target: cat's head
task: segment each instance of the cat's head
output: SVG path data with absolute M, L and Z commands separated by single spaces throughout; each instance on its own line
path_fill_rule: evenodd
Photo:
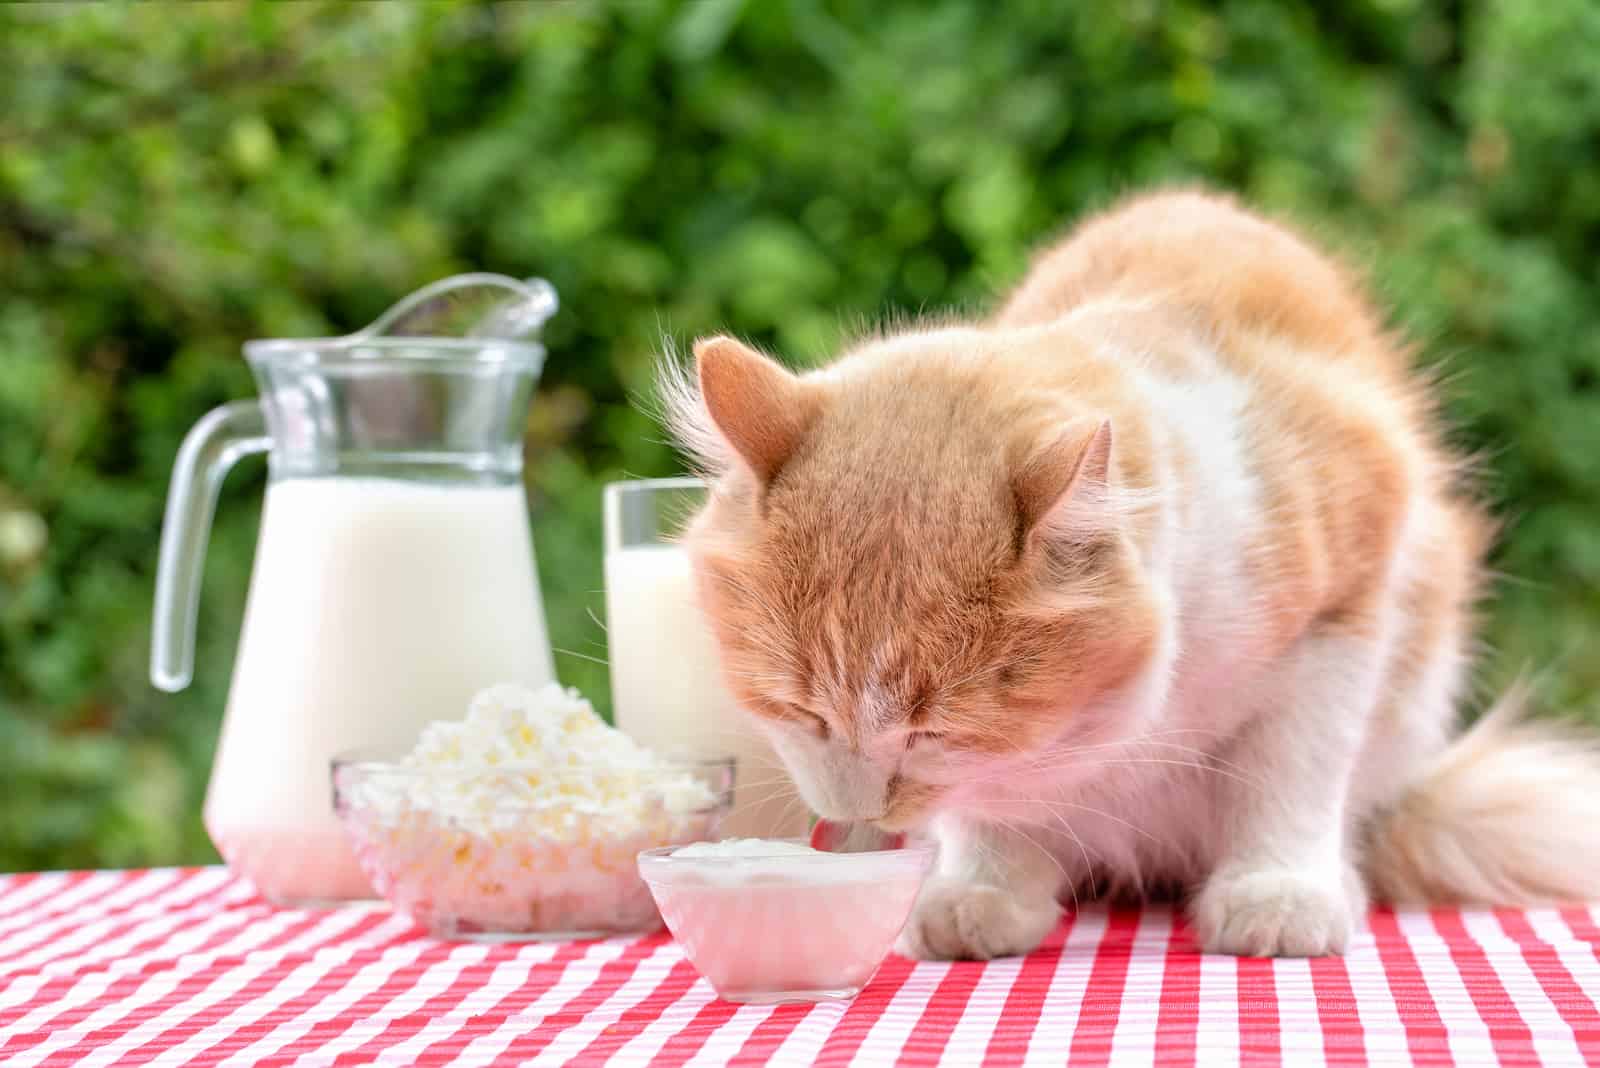
M 799 376 L 737 341 L 720 336 L 695 345 L 696 376 L 669 369 L 664 381 L 670 425 L 714 483 L 708 503 L 686 534 L 702 608 L 713 625 L 727 682 L 743 706 L 760 719 L 806 801 L 825 818 L 872 820 L 889 829 L 909 829 L 998 776 L 1036 773 L 1065 740 L 1099 740 L 1117 733 L 1102 705 L 1148 661 L 1160 622 L 1154 598 L 1141 573 L 1117 493 L 1111 419 L 1061 393 L 1061 384 L 1030 380 L 1028 353 L 992 351 L 994 341 L 976 331 L 945 328 L 875 342 L 824 370 Z

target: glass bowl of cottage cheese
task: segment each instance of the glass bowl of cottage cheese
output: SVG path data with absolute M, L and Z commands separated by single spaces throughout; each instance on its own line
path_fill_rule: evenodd
M 731 804 L 735 770 L 733 758 L 688 762 L 665 759 L 604 722 L 577 692 L 552 684 L 538 691 L 510 684 L 492 687 L 475 696 L 464 720 L 432 722 L 408 752 L 354 751 L 334 758 L 332 771 L 335 805 L 363 870 L 384 899 L 438 937 L 474 941 L 520 941 L 593 937 L 657 929 L 662 919 L 634 861 L 640 851 L 712 839 Z

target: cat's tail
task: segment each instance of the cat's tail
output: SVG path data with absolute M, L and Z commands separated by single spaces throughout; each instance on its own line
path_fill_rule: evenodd
M 1569 724 L 1527 718 L 1527 690 L 1518 685 L 1440 755 L 1434 764 L 1369 826 L 1365 867 L 1375 899 L 1396 904 L 1457 904 L 1526 906 L 1600 898 L 1600 736 Z

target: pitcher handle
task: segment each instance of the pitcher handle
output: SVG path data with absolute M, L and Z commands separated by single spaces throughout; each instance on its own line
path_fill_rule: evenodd
M 242 457 L 265 451 L 271 446 L 262 409 L 256 400 L 233 402 L 210 411 L 187 433 L 177 455 L 166 504 L 159 554 L 155 593 L 150 670 L 153 685 L 169 693 L 184 689 L 192 679 L 199 594 L 208 539 L 220 488 L 230 468 Z

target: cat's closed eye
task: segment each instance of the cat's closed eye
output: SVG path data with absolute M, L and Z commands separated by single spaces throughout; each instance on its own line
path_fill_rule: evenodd
M 789 701 L 775 698 L 753 701 L 753 708 L 767 718 L 780 724 L 806 732 L 823 739 L 829 737 L 831 730 L 827 722 L 823 717 Z
M 799 725 L 812 731 L 819 737 L 827 738 L 831 732 L 827 721 L 820 716 L 805 709 L 793 706 L 787 706 L 791 719 Z

